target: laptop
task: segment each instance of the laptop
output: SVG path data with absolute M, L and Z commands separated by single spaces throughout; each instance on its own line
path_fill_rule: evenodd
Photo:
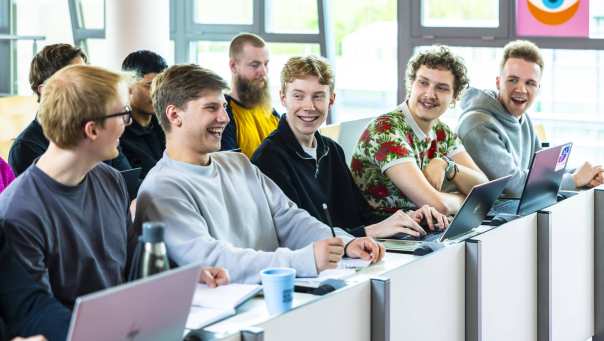
M 77 298 L 71 321 L 67 340 L 178 340 L 182 339 L 192 300 L 201 269 L 200 265 L 190 265 L 162 273 L 146 278 Z
M 122 171 L 120 172 L 124 178 L 127 188 L 130 199 L 131 200 L 135 199 L 137 195 L 141 182 L 139 179 L 142 169 L 141 167 L 131 169 Z
M 525 184 L 520 198 L 503 198 L 498 200 L 489 213 L 487 217 L 492 217 L 500 215 L 510 215 L 523 216 L 540 210 L 557 202 L 557 196 L 563 175 L 565 173 L 566 167 L 572 147 L 572 142 L 560 145 L 542 149 L 536 152 L 532 158 Z
M 401 247 L 406 244 L 412 247 L 408 251 L 413 251 L 417 246 L 417 242 L 435 242 L 439 244 L 444 244 L 464 240 L 474 235 L 489 211 L 491 207 L 503 191 L 507 183 L 512 175 L 490 181 L 486 183 L 474 186 L 464 201 L 458 212 L 450 224 L 444 231 L 437 233 L 431 233 L 419 238 L 411 236 L 406 234 L 398 235 L 382 240 L 390 242 L 394 240 L 401 241 L 414 241 L 411 243 L 385 243 L 385 246 L 388 251 L 390 244 L 392 249 L 402 251 Z

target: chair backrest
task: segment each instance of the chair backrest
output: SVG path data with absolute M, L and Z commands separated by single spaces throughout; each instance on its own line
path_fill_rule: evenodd
M 364 130 L 373 118 L 369 117 L 350 121 L 341 122 L 340 125 L 339 137 L 337 141 L 343 149 L 346 157 L 346 161 L 348 165 L 350 165 L 353 151 L 358 141 L 360 136 Z
M 8 97 L 0 97 L 0 120 L 3 124 L 0 124 L 0 155 L 6 159 L 8 155 L 9 150 L 14 138 L 22 131 L 35 116 L 37 110 L 38 104 L 35 96 L 10 96 Z

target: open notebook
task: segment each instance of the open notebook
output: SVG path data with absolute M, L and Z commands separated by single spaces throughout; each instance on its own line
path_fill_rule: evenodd
M 198 329 L 236 314 L 236 308 L 243 303 L 258 293 L 261 289 L 261 285 L 239 284 L 232 284 L 211 288 L 202 284 L 198 284 L 193 299 L 191 308 L 186 325 L 186 329 Z

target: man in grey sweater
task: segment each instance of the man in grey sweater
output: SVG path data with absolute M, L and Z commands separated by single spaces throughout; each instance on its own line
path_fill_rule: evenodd
M 298 276 L 314 276 L 322 270 L 335 267 L 343 255 L 358 257 L 376 262 L 383 257 L 383 247 L 369 238 L 354 238 L 337 228 L 339 238 L 333 237 L 329 227 L 314 218 L 291 202 L 276 184 L 250 163 L 244 154 L 232 152 L 219 152 L 222 133 L 229 120 L 224 108 L 225 102 L 223 91 L 227 86 L 221 78 L 212 72 L 195 65 L 175 65 L 157 76 L 152 86 L 152 98 L 155 111 L 166 134 L 166 151 L 163 157 L 148 174 L 139 191 L 136 225 L 151 220 L 164 222 L 169 257 L 178 264 L 197 262 L 207 265 L 220 266 L 229 270 L 233 282 L 259 282 L 259 270 L 268 267 L 279 266 L 296 268 Z
M 538 95 L 544 63 L 537 45 L 527 41 L 512 41 L 505 46 L 499 75 L 496 79 L 497 91 L 469 88 L 460 102 L 462 111 L 458 128 L 458 134 L 464 146 L 483 172 L 491 179 L 513 174 L 506 187 L 506 193 L 520 197 L 528 173 L 530 161 L 534 153 L 541 148 L 540 142 L 535 132 L 530 118 L 526 113 Z M 585 186 L 592 187 L 602 184 L 604 179 L 602 165 L 594 166 L 586 162 L 574 172 L 565 174 L 562 181 L 562 189 L 571 190 Z

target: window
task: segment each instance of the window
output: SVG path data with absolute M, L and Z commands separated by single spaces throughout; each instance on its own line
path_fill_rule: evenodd
M 343 121 L 379 115 L 393 109 L 397 104 L 397 82 L 399 70 L 397 66 L 397 45 L 396 0 L 377 0 L 373 1 L 357 0 L 334 0 L 331 6 L 333 16 L 335 44 L 336 102 L 338 108 L 336 120 Z
M 81 22 L 79 23 L 82 28 L 91 29 L 104 29 L 105 7 L 104 0 L 77 0 L 78 11 L 82 14 L 80 18 Z
M 280 0 L 267 0 L 267 24 L 266 31 L 277 33 L 319 33 L 317 4 L 317 0 L 290 0 L 286 1 Z
M 194 0 L 194 22 L 201 24 L 242 24 L 251 25 L 253 22 L 253 1 L 247 0 L 223 0 L 219 1 L 211 0 Z
M 420 3 L 422 3 L 421 14 L 421 20 L 422 26 L 431 27 L 499 27 L 499 0 L 425 0 Z

